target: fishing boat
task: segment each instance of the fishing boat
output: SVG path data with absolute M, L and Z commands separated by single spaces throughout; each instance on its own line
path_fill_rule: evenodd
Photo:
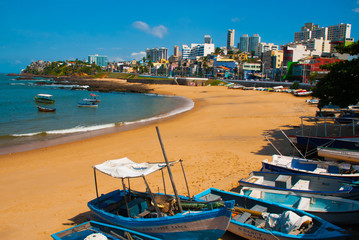
M 93 102 L 100 103 L 101 101 L 99 97 L 99 95 L 93 94 L 91 92 L 90 97 L 91 98 L 88 98 L 82 99 L 86 102 Z
M 308 91 L 303 89 L 300 89 L 293 91 L 293 95 L 297 96 L 301 96 L 305 97 L 306 96 L 310 96 L 312 93 L 312 91 Z
M 317 216 L 331 223 L 341 225 L 350 225 L 359 223 L 359 201 L 339 197 L 320 195 L 314 195 L 309 193 L 285 191 L 277 190 L 246 187 L 242 187 L 240 191 L 241 194 L 246 195 L 266 201 L 273 202 L 281 204 L 304 211 Z
M 327 161 L 322 161 L 312 160 L 296 157 L 285 156 L 279 155 L 272 155 L 272 161 L 270 162 L 266 159 L 262 161 L 262 171 L 281 172 L 285 172 L 300 173 L 316 175 L 333 177 L 342 178 L 346 179 L 350 181 L 359 181 L 359 165 L 354 165 L 346 162 L 342 163 L 333 162 Z
M 310 156 L 316 156 L 317 154 L 317 147 L 342 148 L 344 149 L 355 150 L 359 150 L 359 136 L 337 137 L 325 137 L 307 136 L 295 135 L 291 135 L 289 136 L 288 136 L 292 143 L 304 154 Z
M 56 108 L 51 108 L 39 106 L 37 106 L 39 112 L 56 112 Z
M 216 240 L 222 236 L 228 227 L 233 207 L 235 201 L 217 202 L 207 202 L 191 200 L 189 193 L 187 197 L 178 195 L 173 178 L 171 170 L 171 166 L 179 162 L 182 166 L 182 161 L 177 161 L 169 162 L 164 151 L 158 128 L 156 128 L 161 145 L 165 158 L 165 163 L 136 163 L 127 158 L 112 160 L 94 166 L 94 173 L 97 198 L 89 202 L 88 206 L 97 218 L 112 225 L 116 225 L 163 239 L 211 239 Z M 153 173 L 161 170 L 166 167 L 172 184 L 174 195 L 169 195 L 161 193 L 154 194 L 147 183 L 146 176 Z M 98 196 L 96 176 L 96 170 L 103 173 L 122 180 L 123 189 Z M 147 191 L 140 194 L 126 187 L 124 179 L 129 180 L 133 178 L 143 178 Z
M 55 101 L 53 97 L 53 95 L 47 94 L 37 94 L 34 98 L 35 101 L 40 103 L 53 104 Z
M 357 150 L 353 150 L 338 148 L 319 147 L 317 148 L 318 156 L 323 157 L 327 160 L 338 160 L 345 161 L 357 164 L 359 164 L 359 149 Z
M 343 229 L 316 216 L 294 208 L 289 207 L 279 204 L 254 198 L 249 196 L 241 195 L 238 193 L 225 191 L 213 188 L 210 188 L 201 193 L 195 195 L 195 199 L 205 201 L 222 199 L 224 201 L 231 199 L 235 201 L 234 211 L 228 229 L 230 232 L 247 239 L 287 240 L 294 239 L 310 239 L 314 240 L 335 239 L 344 239 L 349 236 Z
M 78 102 L 78 107 L 84 107 L 97 108 L 98 106 L 99 105 L 95 102 L 84 101 L 82 102 Z
M 286 191 L 302 193 L 306 193 L 314 195 L 327 195 L 340 197 L 354 199 L 359 199 L 359 185 L 356 184 L 349 180 L 341 179 L 332 177 L 297 173 L 263 172 L 257 171 L 253 171 L 247 178 L 243 178 L 239 180 L 239 184 L 244 187 L 260 188 L 265 189 L 279 190 Z
M 54 240 L 135 240 L 133 239 L 140 240 L 160 240 L 160 239 L 128 229 L 122 228 L 118 226 L 115 226 L 95 221 L 89 221 L 63 231 L 58 232 L 51 235 Z

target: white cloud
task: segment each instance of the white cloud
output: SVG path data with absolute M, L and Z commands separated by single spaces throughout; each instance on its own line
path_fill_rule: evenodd
M 232 22 L 239 22 L 241 20 L 239 18 L 235 17 L 236 18 L 232 18 Z
M 147 23 L 140 21 L 136 21 L 132 23 L 132 26 L 137 29 L 152 35 L 156 37 L 158 37 L 162 39 L 167 33 L 168 32 L 166 27 L 162 25 L 159 25 L 151 28 Z
M 145 57 L 146 56 L 146 52 L 145 52 L 141 51 L 143 52 L 139 52 L 137 53 L 135 52 L 131 53 L 131 56 L 138 59 L 141 58 Z
M 352 11 L 359 13 L 359 8 L 354 8 L 356 9 L 352 9 Z

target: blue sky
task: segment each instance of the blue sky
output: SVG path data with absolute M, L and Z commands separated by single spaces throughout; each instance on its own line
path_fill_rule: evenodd
M 82 60 L 93 54 L 106 55 L 110 61 L 141 59 L 146 48 L 165 47 L 169 48 L 169 54 L 173 54 L 173 46 L 194 43 L 203 43 L 204 35 L 211 35 L 216 47 L 225 46 L 227 29 L 235 29 L 235 43 L 239 42 L 239 37 L 243 34 L 252 35 L 258 33 L 264 42 L 280 45 L 293 41 L 294 35 L 305 23 L 312 22 L 322 27 L 345 23 L 352 24 L 352 36 L 357 41 L 359 37 L 359 0 L 343 0 L 339 1 L 323 0 L 282 1 L 278 0 L 266 1 L 262 0 L 252 1 L 230 0 L 214 1 L 161 1 L 144 1 L 140 0 L 130 1 L 111 0 L 103 1 L 64 0 L 60 1 L 38 0 L 0 0 L 0 73 L 13 72 L 17 73 L 33 61 L 42 60 L 49 61 L 78 59 Z

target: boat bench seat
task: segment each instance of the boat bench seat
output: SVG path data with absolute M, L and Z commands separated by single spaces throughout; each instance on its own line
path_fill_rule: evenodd
M 198 199 L 201 199 L 199 200 L 209 201 L 209 202 L 222 200 L 221 196 L 211 193 L 210 193 L 206 195 Z
M 301 179 L 290 189 L 299 190 L 309 190 L 310 181 L 309 180 L 305 180 Z
M 304 211 L 309 209 L 311 200 L 311 198 L 306 197 L 302 197 L 299 201 L 297 209 L 304 210 Z
M 251 224 L 252 220 L 251 218 L 250 218 L 252 214 L 249 212 L 244 212 L 243 214 L 237 215 L 232 218 L 233 219 L 237 221 L 242 223 Z M 266 212 L 267 210 L 267 208 L 263 206 L 257 205 L 256 205 L 249 210 L 261 212 Z

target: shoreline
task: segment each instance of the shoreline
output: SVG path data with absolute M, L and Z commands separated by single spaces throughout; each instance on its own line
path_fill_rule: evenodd
M 83 132 L 78 132 L 58 134 L 62 136 L 55 136 L 57 134 L 40 137 L 44 139 L 37 139 L 33 141 L 17 144 L 10 146 L 0 146 L 0 155 L 29 151 L 45 147 L 49 147 L 57 145 L 86 139 L 97 136 L 113 133 L 126 131 L 163 121 L 167 119 L 191 110 L 194 106 L 194 102 L 190 99 L 184 97 L 178 96 L 174 96 L 176 97 L 182 98 L 183 102 L 180 106 L 164 114 L 159 115 L 155 116 L 149 118 L 141 119 L 131 122 L 126 122 L 120 125 L 116 125 L 94 130 L 87 130 Z M 164 95 L 166 94 L 156 94 L 159 95 Z M 169 95 L 165 96 L 174 97 Z M 107 125 L 112 125 L 110 124 L 104 124 Z
M 273 149 L 264 138 L 262 134 L 273 135 L 280 133 L 278 128 L 289 128 L 300 125 L 300 115 L 314 115 L 316 108 L 305 103 L 305 98 L 296 98 L 290 94 L 252 91 L 230 90 L 223 86 L 215 87 L 164 85 L 151 85 L 155 93 L 182 96 L 190 99 L 196 104 L 191 110 L 160 121 L 126 131 L 106 134 L 76 141 L 24 152 L 0 155 L 0 183 L 2 187 L 2 197 L 0 201 L 0 238 L 5 240 L 10 239 L 49 239 L 51 234 L 68 228 L 72 225 L 88 220 L 91 215 L 85 204 L 96 197 L 94 185 L 92 166 L 110 159 L 127 157 L 136 162 L 154 162 L 163 161 L 163 155 L 156 135 L 155 126 L 159 127 L 168 159 L 173 160 L 182 159 L 189 185 L 191 196 L 211 187 L 227 190 L 235 189 L 238 185 L 238 180 L 248 175 L 251 171 L 258 170 L 263 159 L 268 158 L 274 153 Z M 99 194 L 115 190 L 121 183 L 106 176 L 98 175 Z M 182 171 L 179 167 L 171 169 L 180 195 L 186 195 L 187 190 L 184 183 Z M 157 191 L 163 191 L 161 175 L 147 176 L 150 187 Z M 142 181 L 131 181 L 131 189 L 144 190 Z M 225 236 L 220 239 L 234 239 L 229 236 Z

